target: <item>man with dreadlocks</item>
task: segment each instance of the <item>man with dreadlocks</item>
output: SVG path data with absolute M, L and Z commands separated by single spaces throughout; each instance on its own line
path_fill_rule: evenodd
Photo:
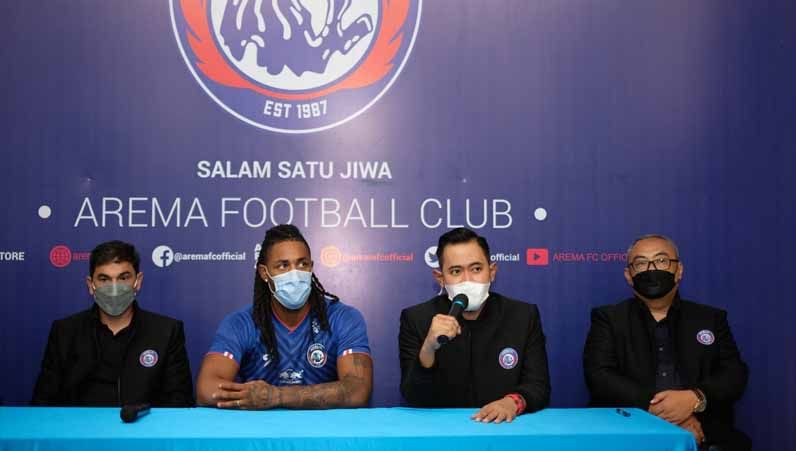
M 261 409 L 278 408 L 315 409 L 366 406 L 372 389 L 372 366 L 365 322 L 360 312 L 326 291 L 312 272 L 313 264 L 308 243 L 294 225 L 279 225 L 268 230 L 262 243 L 255 274 L 253 304 L 229 315 L 222 322 L 201 367 L 197 382 L 197 399 L 199 404 L 234 409 Z

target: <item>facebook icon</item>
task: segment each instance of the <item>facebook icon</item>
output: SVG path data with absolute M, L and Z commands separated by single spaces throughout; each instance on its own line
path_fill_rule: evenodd
M 165 245 L 160 245 L 153 250 L 152 255 L 152 260 L 155 266 L 162 268 L 170 265 L 174 260 L 174 253 L 170 247 Z

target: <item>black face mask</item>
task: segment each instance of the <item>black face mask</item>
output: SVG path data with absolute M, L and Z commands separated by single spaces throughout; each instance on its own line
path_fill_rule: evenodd
M 651 270 L 636 274 L 633 278 L 633 287 L 642 296 L 649 299 L 657 299 L 662 297 L 669 293 L 674 288 L 675 284 L 674 274 L 663 270 Z

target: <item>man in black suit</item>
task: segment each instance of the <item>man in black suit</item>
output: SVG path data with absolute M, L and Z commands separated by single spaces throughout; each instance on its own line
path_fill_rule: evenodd
M 182 322 L 140 309 L 135 299 L 142 286 L 143 274 L 139 269 L 140 257 L 132 245 L 119 241 L 111 241 L 99 245 L 90 253 L 90 273 L 86 280 L 89 294 L 95 299 L 92 308 L 53 322 L 31 404 L 63 406 L 113 406 L 147 403 L 157 406 L 192 406 L 194 402 L 192 383 Z
M 490 261 L 489 247 L 485 239 L 469 229 L 461 228 L 449 231 L 440 237 L 437 249 L 439 268 L 432 273 L 444 293 L 416 306 L 405 309 L 401 315 L 399 339 L 402 395 L 411 405 L 426 407 L 475 407 L 480 409 L 471 417 L 477 421 L 501 423 L 512 421 L 517 415 L 542 409 L 549 403 L 550 387 L 545 341 L 537 305 L 510 299 L 490 290 L 498 266 Z M 454 296 L 465 293 L 470 303 L 459 319 L 448 315 Z M 437 339 L 444 334 L 451 340 L 443 346 Z
M 702 449 L 720 450 L 751 449 L 751 443 L 745 435 L 734 428 L 733 404 L 741 397 L 747 384 L 748 370 L 741 357 L 730 330 L 725 311 L 681 299 L 678 290 L 684 268 L 674 241 L 662 235 L 646 235 L 636 240 L 628 250 L 625 277 L 635 296 L 620 303 L 596 308 L 591 312 L 591 325 L 584 351 L 584 370 L 593 405 L 638 407 L 690 431 Z

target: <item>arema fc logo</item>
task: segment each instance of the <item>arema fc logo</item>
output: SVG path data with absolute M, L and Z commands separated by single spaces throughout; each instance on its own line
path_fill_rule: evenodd
M 289 133 L 308 133 L 328 129 L 349 121 L 369 108 L 387 91 L 398 76 L 409 56 L 419 28 L 422 0 L 170 0 L 172 23 L 180 50 L 192 74 L 208 95 L 230 114 L 251 125 L 273 131 Z

